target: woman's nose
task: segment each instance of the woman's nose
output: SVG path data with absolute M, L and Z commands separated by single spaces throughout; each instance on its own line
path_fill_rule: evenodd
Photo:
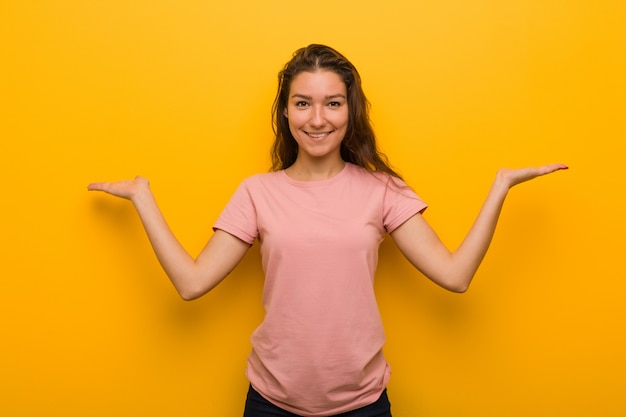
M 326 121 L 324 113 L 324 109 L 320 107 L 314 107 L 312 111 L 310 123 L 311 126 L 317 127 L 321 127 L 325 125 Z

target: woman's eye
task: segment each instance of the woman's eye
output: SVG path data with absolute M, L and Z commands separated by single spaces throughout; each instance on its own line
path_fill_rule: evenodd
M 327 105 L 329 105 L 329 107 L 340 107 L 341 105 L 341 103 L 339 102 L 331 102 Z
M 305 107 L 309 104 L 307 102 L 303 101 L 299 101 L 295 103 L 296 107 Z

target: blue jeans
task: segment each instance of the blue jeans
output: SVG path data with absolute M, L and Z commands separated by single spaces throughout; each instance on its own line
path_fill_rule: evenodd
M 265 399 L 255 390 L 250 386 L 248 393 L 243 417 L 301 417 L 276 406 Z M 390 410 L 390 403 L 388 399 L 386 389 L 385 389 L 379 399 L 374 403 L 358 409 L 334 416 L 335 417 L 392 417 Z

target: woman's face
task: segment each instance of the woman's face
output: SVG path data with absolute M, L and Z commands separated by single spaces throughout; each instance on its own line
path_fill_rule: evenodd
M 288 121 L 290 130 L 298 145 L 298 158 L 304 157 L 317 158 L 340 158 L 340 146 L 348 128 L 349 112 L 346 85 L 340 76 L 334 72 L 325 70 L 321 70 L 314 72 L 303 72 L 296 75 L 292 80 L 287 104 L 284 114 Z

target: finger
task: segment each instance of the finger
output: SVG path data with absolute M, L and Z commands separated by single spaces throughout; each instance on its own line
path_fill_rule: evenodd
M 97 182 L 93 183 L 90 183 L 87 187 L 88 190 L 91 191 L 105 191 L 106 187 L 107 189 L 109 184 L 108 182 Z
M 545 165 L 537 169 L 541 176 L 542 175 L 548 174 L 559 170 L 566 170 L 570 168 L 567 165 L 563 164 L 548 164 L 550 165 Z

